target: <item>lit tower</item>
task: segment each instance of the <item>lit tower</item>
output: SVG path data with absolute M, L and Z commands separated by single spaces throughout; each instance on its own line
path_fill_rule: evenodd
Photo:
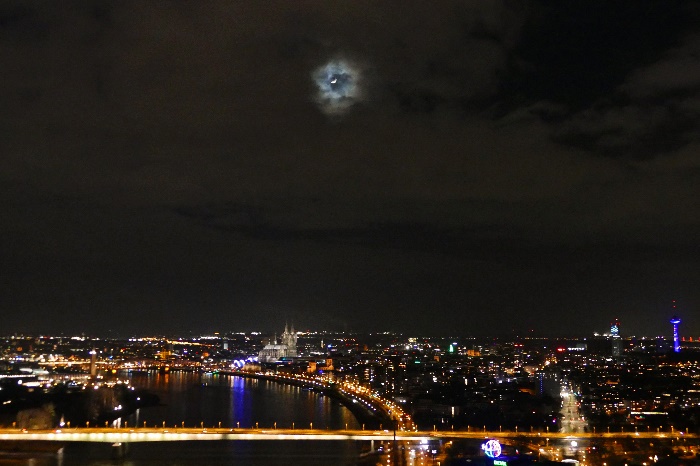
M 680 345 L 678 327 L 682 319 L 674 315 L 670 320 L 670 322 L 673 326 L 673 351 L 677 353 L 680 352 Z
M 610 333 L 613 336 L 618 337 L 619 335 L 620 327 L 620 323 L 619 319 L 616 318 L 611 324 Z
M 611 322 L 610 335 L 612 346 L 612 356 L 617 357 L 621 357 L 621 337 L 619 333 L 620 331 L 620 321 L 616 318 L 612 324 Z

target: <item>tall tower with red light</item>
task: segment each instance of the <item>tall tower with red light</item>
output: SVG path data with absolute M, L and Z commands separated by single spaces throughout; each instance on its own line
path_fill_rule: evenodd
M 675 314 L 670 320 L 670 322 L 673 326 L 673 351 L 677 353 L 680 352 L 680 341 L 678 328 L 680 323 L 681 323 L 681 319 Z M 673 309 L 675 313 L 676 307 L 676 303 L 673 299 Z

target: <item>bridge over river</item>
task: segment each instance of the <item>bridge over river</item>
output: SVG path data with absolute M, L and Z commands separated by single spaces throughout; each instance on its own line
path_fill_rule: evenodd
M 528 440 L 561 439 L 624 439 L 628 438 L 651 439 L 675 438 L 698 439 L 698 435 L 678 432 L 642 432 L 582 433 L 573 434 L 567 433 L 468 431 L 430 431 L 348 430 L 292 429 L 273 429 L 183 428 L 179 427 L 171 428 L 98 428 L 83 427 L 77 428 L 44 430 L 8 429 L 0 429 L 0 440 L 11 441 L 95 442 L 122 443 L 139 442 L 197 441 L 234 440 L 336 440 L 421 441 L 460 439 L 477 439 L 492 438 L 506 441 L 518 439 Z

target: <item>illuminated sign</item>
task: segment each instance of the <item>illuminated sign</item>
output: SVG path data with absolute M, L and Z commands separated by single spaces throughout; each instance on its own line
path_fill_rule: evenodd
M 493 439 L 489 440 L 481 445 L 482 449 L 489 458 L 495 458 L 501 455 L 502 449 L 500 444 L 497 440 Z
M 507 466 L 507 462 L 502 460 L 494 460 L 493 464 L 495 465 L 493 466 Z

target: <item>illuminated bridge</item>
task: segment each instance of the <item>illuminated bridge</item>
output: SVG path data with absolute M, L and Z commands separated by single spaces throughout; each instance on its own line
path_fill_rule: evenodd
M 407 432 L 396 431 L 396 438 L 392 431 L 332 430 L 310 429 L 275 429 L 175 428 L 171 429 L 155 428 L 72 428 L 70 429 L 38 430 L 0 429 L 0 440 L 20 441 L 93 442 L 121 443 L 140 442 L 186 441 L 199 440 L 207 441 L 218 440 L 369 440 L 390 441 L 394 439 L 409 441 L 422 441 L 439 439 L 431 433 Z
M 581 433 L 577 434 L 557 433 L 466 431 L 428 431 L 348 430 L 294 429 L 243 429 L 213 428 L 86 428 L 53 429 L 49 430 L 0 429 L 0 440 L 14 441 L 97 442 L 120 443 L 138 442 L 238 440 L 367 440 L 390 441 L 394 440 L 409 441 L 425 441 L 445 439 L 477 439 L 492 438 L 505 440 L 522 439 L 532 440 L 577 439 L 611 439 L 635 438 L 646 439 L 679 438 L 698 439 L 697 434 L 645 432 L 632 433 L 628 432 L 604 433 Z

